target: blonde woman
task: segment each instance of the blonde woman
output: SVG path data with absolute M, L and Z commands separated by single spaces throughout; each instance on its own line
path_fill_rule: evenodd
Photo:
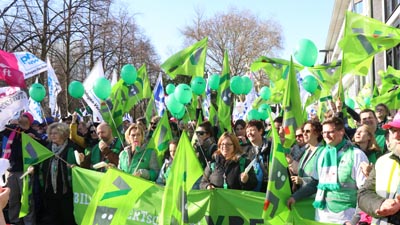
M 145 142 L 144 144 L 145 133 L 141 125 L 132 124 L 128 128 L 125 133 L 125 139 L 129 145 L 120 153 L 119 157 L 119 161 L 118 168 L 127 173 L 137 176 L 141 177 L 148 180 L 155 181 L 158 175 L 159 170 L 159 166 L 155 152 L 151 149 L 147 149 Z

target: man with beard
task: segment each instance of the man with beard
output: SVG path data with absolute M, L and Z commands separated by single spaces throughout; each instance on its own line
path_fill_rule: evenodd
M 395 118 L 395 120 L 382 126 L 385 129 L 389 130 L 389 134 L 387 147 L 390 152 L 380 157 L 377 161 L 375 166 L 372 170 L 363 187 L 358 191 L 358 197 L 359 207 L 368 214 L 374 217 L 372 224 L 384 225 L 382 224 L 400 224 L 400 178 L 400 130 L 400 118 Z

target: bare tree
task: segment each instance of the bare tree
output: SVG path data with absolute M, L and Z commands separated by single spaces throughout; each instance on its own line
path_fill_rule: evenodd
M 239 75 L 244 73 L 248 70 L 248 66 L 257 58 L 262 55 L 275 56 L 282 48 L 283 38 L 280 25 L 275 21 L 271 19 L 267 20 L 262 20 L 248 11 L 244 10 L 239 11 L 234 8 L 230 8 L 227 12 L 218 13 L 210 18 L 204 18 L 204 14 L 197 9 L 195 18 L 190 25 L 185 26 L 180 32 L 185 36 L 186 42 L 191 42 L 198 41 L 207 36 L 208 36 L 207 67 L 212 72 L 220 72 L 222 67 L 224 51 L 228 51 L 231 73 L 233 75 Z

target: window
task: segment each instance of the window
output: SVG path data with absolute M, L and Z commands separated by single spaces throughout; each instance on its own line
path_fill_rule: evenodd
M 384 1 L 385 7 L 384 5 L 385 11 L 385 16 L 386 22 L 389 18 L 394 12 L 400 4 L 400 0 L 386 0 Z
M 354 1 L 354 12 L 358 14 L 363 14 L 363 1 L 361 0 L 357 0 L 359 1 Z

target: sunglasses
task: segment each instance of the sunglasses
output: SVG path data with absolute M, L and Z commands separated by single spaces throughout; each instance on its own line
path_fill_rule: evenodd
M 303 130 L 304 133 L 311 133 L 311 130 Z
M 97 132 L 94 130 L 90 130 L 90 133 L 95 134 Z
M 303 134 L 298 134 L 300 135 L 295 135 L 296 138 L 299 138 L 303 137 Z
M 203 131 L 196 131 L 196 135 L 201 136 L 205 134 L 207 132 Z

